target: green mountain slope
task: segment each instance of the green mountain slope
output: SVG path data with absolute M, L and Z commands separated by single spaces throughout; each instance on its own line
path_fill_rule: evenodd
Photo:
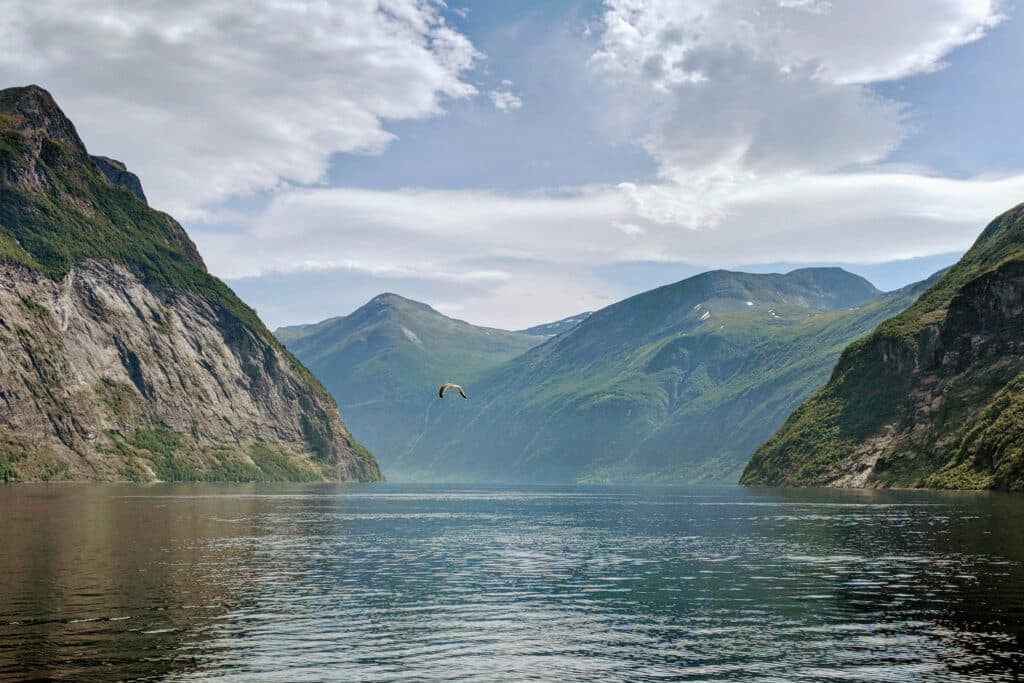
M 912 302 L 916 290 L 883 295 L 861 278 L 838 269 L 802 269 L 786 275 L 760 275 L 714 271 L 639 295 L 596 312 L 573 328 L 493 370 L 475 383 L 469 401 L 440 403 L 431 415 L 422 438 L 404 455 L 391 463 L 389 472 L 397 478 L 550 481 L 734 481 L 753 450 L 783 422 L 789 412 L 824 382 L 842 348 Z
M 0 364 L 0 476 L 5 479 L 71 478 L 96 479 L 374 479 L 380 476 L 375 460 L 351 436 L 337 414 L 335 402 L 310 373 L 271 335 L 256 315 L 223 283 L 208 273 L 194 244 L 174 218 L 148 207 L 139 181 L 119 161 L 89 156 L 71 123 L 44 89 L 33 86 L 0 90 L 0 282 L 0 342 L 4 351 Z
M 543 341 L 542 337 L 476 326 L 444 316 L 427 305 L 389 293 L 380 295 L 347 316 L 333 318 L 311 325 L 280 328 L 275 333 L 320 379 L 337 400 L 348 423 L 377 455 L 387 472 L 398 455 L 407 451 L 423 432 L 424 423 L 437 400 L 437 389 L 442 382 L 451 381 L 463 384 L 472 395 L 474 384 L 482 374 Z
M 905 312 L 881 324 L 872 334 L 846 348 L 828 383 L 793 414 L 781 429 L 759 449 L 743 474 L 742 483 L 756 484 L 1024 489 L 1024 286 L 1024 204 L 1008 211 L 989 224 L 971 249 Z
M 556 321 L 542 324 L 521 330 L 518 332 L 529 335 L 545 337 L 551 337 L 565 332 L 574 328 L 591 315 L 591 312 L 585 312 Z

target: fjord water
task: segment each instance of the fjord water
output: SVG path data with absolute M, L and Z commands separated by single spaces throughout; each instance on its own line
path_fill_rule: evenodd
M 137 680 L 229 679 L 234 680 L 730 680 L 979 681 L 1018 680 L 1024 666 L 1024 498 L 1004 495 L 910 492 L 576 487 L 548 488 L 398 486 L 24 485 L 0 489 L 0 679 Z

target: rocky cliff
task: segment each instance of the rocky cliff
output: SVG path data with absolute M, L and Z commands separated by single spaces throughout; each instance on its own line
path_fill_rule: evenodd
M 73 126 L 45 90 L 34 86 L 0 90 L 0 479 L 191 480 L 375 480 L 381 477 L 374 458 L 350 436 L 327 392 L 223 283 L 208 273 L 193 243 L 174 219 L 147 207 L 139 180 L 118 162 L 89 156 Z
M 92 160 L 103 174 L 114 184 L 124 187 L 133 193 L 143 202 L 147 202 L 140 180 L 136 175 L 128 171 L 124 163 L 104 156 L 90 156 Z
M 800 407 L 774 436 L 758 450 L 743 475 L 741 483 L 857 487 L 895 486 L 1024 490 L 1024 204 L 1000 216 L 989 225 L 969 252 L 907 311 L 887 321 L 865 339 L 850 346 L 842 356 L 827 385 Z

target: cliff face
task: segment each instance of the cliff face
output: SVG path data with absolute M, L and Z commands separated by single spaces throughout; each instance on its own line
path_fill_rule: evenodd
M 223 283 L 209 275 L 193 243 L 173 218 L 147 208 L 139 181 L 119 163 L 90 158 L 72 126 L 46 91 L 32 87 L 0 90 L 0 479 L 198 480 L 379 480 L 377 462 L 350 436 L 330 396 Z
M 126 188 L 138 197 L 142 202 L 147 202 L 140 180 L 136 175 L 128 171 L 124 163 L 104 156 L 90 156 L 92 160 L 103 174 L 114 184 Z
M 1024 490 L 1024 208 L 1018 207 L 994 220 L 967 254 L 906 312 L 882 324 L 873 334 L 845 351 L 828 384 L 795 412 L 785 425 L 759 449 L 744 472 L 742 483 L 858 487 L 908 486 Z

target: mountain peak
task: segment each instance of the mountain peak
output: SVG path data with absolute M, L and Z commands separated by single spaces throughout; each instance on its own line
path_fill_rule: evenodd
M 869 281 L 863 277 L 838 266 L 812 266 L 791 270 L 784 276 L 791 279 L 806 280 L 834 284 L 852 284 L 868 288 L 875 289 Z
M 372 313 L 401 312 L 418 311 L 444 317 L 440 313 L 427 304 L 407 298 L 392 292 L 385 292 L 376 296 L 351 314 L 356 315 L 360 313 Z
M 380 305 L 397 305 L 411 303 L 416 304 L 425 305 L 392 292 L 384 292 L 372 298 L 367 304 Z
M 70 144 L 76 152 L 85 153 L 85 146 L 78 135 L 73 123 L 67 118 L 50 93 L 37 84 L 0 90 L 0 116 L 5 115 L 4 120 L 0 119 L 0 127 L 4 128 L 11 127 L 23 136 L 34 140 L 38 143 L 46 139 Z M 16 119 L 11 121 L 11 115 Z
M 840 310 L 859 306 L 883 294 L 864 278 L 837 267 L 809 267 L 794 270 L 788 273 L 752 273 L 720 269 L 705 272 L 686 279 L 636 296 L 631 299 L 645 300 L 653 304 L 658 301 L 669 310 L 686 300 L 689 306 L 712 299 L 729 299 L 740 303 L 748 301 L 788 303 L 819 311 Z
M 41 165 L 80 169 L 86 167 L 89 160 L 114 185 L 126 188 L 141 200 L 147 202 L 139 177 L 129 171 L 124 163 L 104 156 L 90 156 L 75 128 L 48 91 L 36 85 L 0 90 L 0 171 L 21 187 L 34 191 L 50 187 L 53 181 L 52 174 L 40 170 Z
M 839 267 L 807 267 L 791 271 L 783 276 L 787 280 L 820 292 L 833 308 L 846 308 L 859 305 L 882 294 L 873 284 L 863 277 Z

